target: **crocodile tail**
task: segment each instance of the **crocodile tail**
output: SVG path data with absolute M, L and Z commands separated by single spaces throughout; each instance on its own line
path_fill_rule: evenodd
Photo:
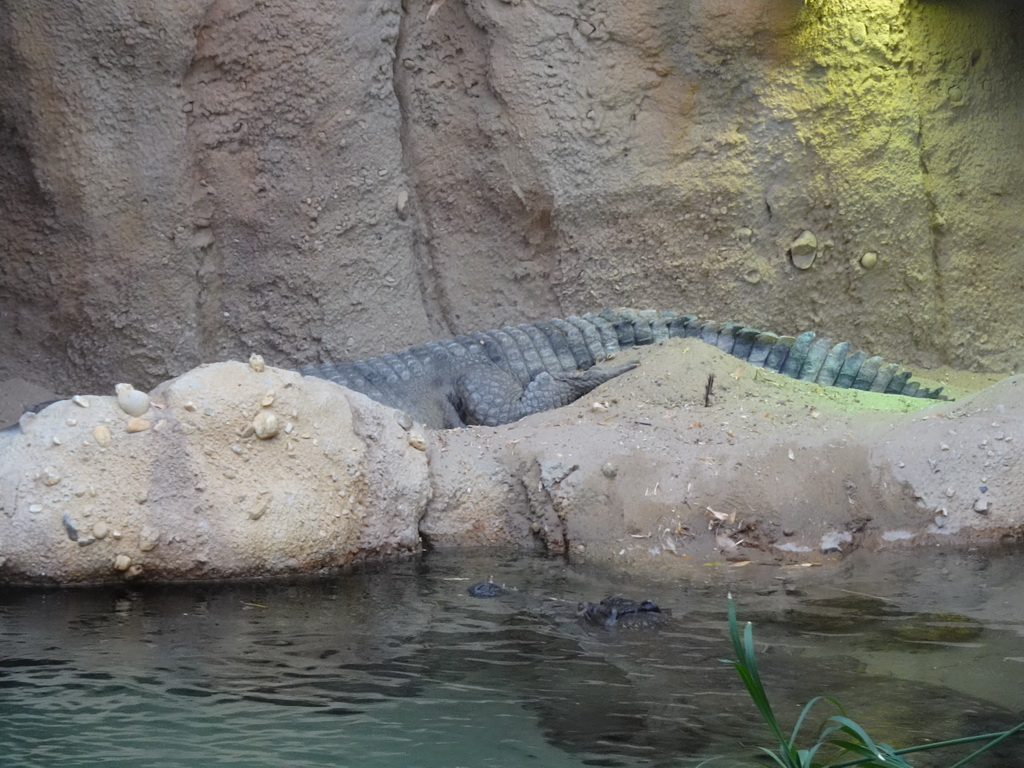
M 877 356 L 870 356 L 847 342 L 833 344 L 831 340 L 809 331 L 795 336 L 778 335 L 732 322 L 722 323 L 700 320 L 696 315 L 652 310 L 617 309 L 582 316 L 589 322 L 599 322 L 614 330 L 618 347 L 623 348 L 651 344 L 666 338 L 697 338 L 754 365 L 794 378 L 830 386 L 931 399 L 945 399 L 940 388 L 930 389 L 910 380 L 911 374 Z

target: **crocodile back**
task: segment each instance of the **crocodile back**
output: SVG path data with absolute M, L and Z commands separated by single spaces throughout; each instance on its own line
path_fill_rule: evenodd
M 909 373 L 855 348 L 848 342 L 832 343 L 831 339 L 807 331 L 796 336 L 779 335 L 733 322 L 702 321 L 694 314 L 624 308 L 511 326 L 458 336 L 363 360 L 313 365 L 303 368 L 301 373 L 328 379 L 360 392 L 380 402 L 418 415 L 429 423 L 456 426 L 475 422 L 468 419 L 461 383 L 483 381 L 492 389 L 500 388 L 500 398 L 517 397 L 539 385 L 544 376 L 563 382 L 565 391 L 578 392 L 628 370 L 629 366 L 602 366 L 624 350 L 673 338 L 694 338 L 714 346 L 753 365 L 821 385 L 940 399 L 941 388 L 930 390 L 910 380 Z M 593 370 L 593 375 L 580 379 L 578 373 Z M 563 392 L 549 407 L 565 400 Z M 543 387 L 550 390 L 552 383 L 544 379 Z

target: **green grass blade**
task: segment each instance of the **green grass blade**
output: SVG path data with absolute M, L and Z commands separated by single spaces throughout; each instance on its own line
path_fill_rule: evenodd
M 803 708 L 794 726 L 788 743 L 791 748 L 794 745 L 804 721 L 810 712 L 817 703 L 822 700 L 822 697 L 816 696 L 809 701 Z
M 1002 740 L 1014 734 L 1024 730 L 1024 721 L 1014 728 L 1007 731 L 994 732 L 966 737 L 903 748 L 894 751 L 894 755 L 902 755 L 976 742 L 995 739 Z M 834 764 L 828 768 L 848 768 L 859 765 L 864 765 L 866 760 L 871 758 L 859 758 Z M 984 749 L 989 749 L 999 742 L 993 742 L 992 744 L 986 745 Z M 973 759 L 972 755 L 968 755 L 966 759 Z M 977 752 L 972 754 L 981 754 Z
M 731 662 L 739 675 L 753 702 L 779 744 L 779 754 L 768 752 L 785 768 L 802 768 L 796 751 L 786 739 L 772 709 L 757 666 L 752 624 L 748 621 L 741 638 L 734 602 L 729 594 L 728 601 L 728 610 L 729 632 L 737 659 Z
M 781 768 L 802 768 L 799 764 L 791 762 L 786 760 L 778 754 L 775 753 L 764 747 L 759 747 L 760 750 L 774 761 Z
M 1024 721 L 1013 728 L 1004 732 L 977 750 L 951 766 L 951 768 L 960 768 L 997 745 L 1004 740 L 1014 734 L 1024 730 Z
M 879 748 L 863 728 L 854 721 L 847 717 L 840 715 L 830 717 L 830 721 L 836 723 L 844 731 L 855 738 L 869 750 L 872 754 L 881 755 Z

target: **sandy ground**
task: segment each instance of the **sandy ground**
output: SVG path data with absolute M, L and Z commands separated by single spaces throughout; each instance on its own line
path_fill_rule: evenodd
M 996 383 L 1001 377 L 934 372 L 930 378 L 946 386 L 956 400 L 934 401 L 825 388 L 762 371 L 693 340 L 672 340 L 628 355 L 641 361 L 639 369 L 612 381 L 577 403 L 502 427 L 439 433 L 431 458 L 436 500 L 420 526 L 430 544 L 439 546 L 533 538 L 539 546 L 574 557 L 601 560 L 634 571 L 676 571 L 717 562 L 816 563 L 839 558 L 856 549 L 1000 539 L 1017 530 L 1013 498 L 1019 491 L 1006 476 L 1016 458 L 991 453 L 1013 451 L 1011 442 L 995 440 L 1002 432 L 1019 430 L 1020 422 Z M 992 499 L 1001 491 L 1006 518 L 974 511 L 976 486 L 988 482 Z M 715 376 L 708 405 L 704 404 L 709 375 Z M 986 451 L 968 449 L 992 441 Z M 992 391 L 992 402 L 979 400 Z

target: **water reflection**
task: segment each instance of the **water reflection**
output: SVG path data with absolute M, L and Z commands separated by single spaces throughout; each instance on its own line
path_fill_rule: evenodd
M 823 693 L 839 697 L 852 715 L 886 741 L 903 744 L 1006 727 L 1023 706 L 1020 577 L 1012 556 L 987 558 L 981 568 L 972 555 L 875 558 L 869 570 L 852 561 L 830 572 L 711 573 L 700 581 L 647 582 L 528 556 L 434 554 L 420 561 L 320 582 L 100 590 L 6 591 L 0 598 L 0 741 L 5 765 L 57 767 L 110 765 L 331 766 L 690 766 L 711 755 L 722 756 L 713 765 L 753 765 L 754 746 L 768 743 L 730 667 L 719 661 L 728 654 L 724 621 L 725 592 L 736 592 L 742 618 L 754 620 L 765 675 L 780 718 L 790 723 L 808 697 Z M 582 624 L 575 619 L 576 603 L 622 592 L 638 598 L 650 597 L 672 612 L 671 622 L 654 632 L 624 632 Z M 465 594 L 467 584 L 489 576 L 520 588 L 506 599 L 479 601 Z M 1019 742 L 988 765 L 1023 765 Z

